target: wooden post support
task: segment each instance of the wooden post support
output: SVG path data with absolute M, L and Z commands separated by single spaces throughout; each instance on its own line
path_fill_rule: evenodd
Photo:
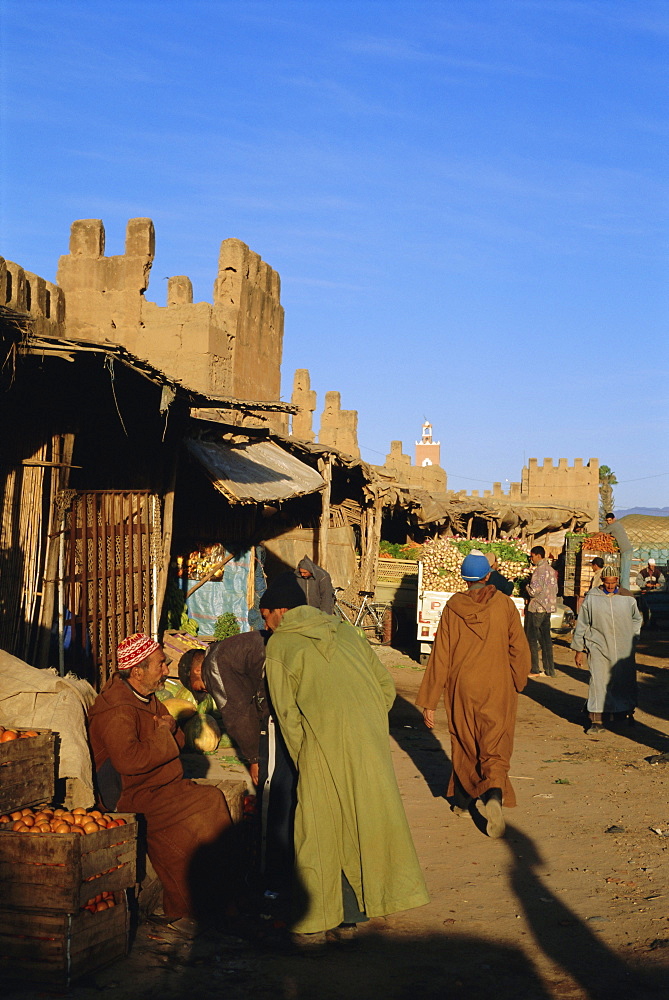
M 170 472 L 170 476 L 164 501 L 162 525 L 162 558 L 158 578 L 157 589 L 154 598 L 156 610 L 156 620 L 160 622 L 168 578 L 170 562 L 173 530 L 173 524 L 175 489 L 179 457 L 179 445 L 174 442 L 174 452 Z
M 330 521 L 330 509 L 332 474 L 332 455 L 328 454 L 318 461 L 318 469 L 325 483 L 322 495 L 322 506 L 319 529 L 318 562 L 321 567 L 327 570 L 328 550 L 328 540 Z
M 360 582 L 360 589 L 369 592 L 375 591 L 377 570 L 379 544 L 381 535 L 382 505 L 380 498 L 376 498 L 373 506 L 365 510 L 366 515 L 363 534 L 364 546 L 361 563 Z
M 54 615 L 59 561 L 61 525 L 57 512 L 56 504 L 52 503 L 48 529 L 48 546 L 42 590 L 43 594 L 39 622 L 39 632 L 35 655 L 35 666 L 42 669 L 50 665 L 48 663 Z M 61 462 L 55 463 L 53 475 L 58 479 L 57 489 L 53 491 L 54 497 L 61 491 L 68 488 L 75 436 L 73 433 L 65 433 L 63 437 Z

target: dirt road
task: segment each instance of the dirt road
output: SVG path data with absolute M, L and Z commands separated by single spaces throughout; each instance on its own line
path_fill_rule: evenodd
M 650 765 L 644 758 L 669 748 L 669 636 L 642 643 L 639 658 L 640 703 L 637 726 L 586 738 L 581 715 L 587 684 L 586 673 L 573 667 L 573 653 L 556 644 L 557 679 L 531 681 L 520 701 L 512 774 L 520 805 L 507 813 L 507 838 L 491 842 L 472 817 L 455 818 L 443 796 L 449 772 L 448 735 L 442 709 L 433 735 L 426 730 L 413 703 L 422 672 L 415 662 L 389 648 L 380 651 L 398 686 L 398 699 L 391 715 L 392 753 L 404 801 L 432 899 L 428 906 L 364 925 L 354 948 L 332 947 L 323 955 L 287 955 L 258 949 L 237 936 L 206 935 L 190 946 L 145 926 L 140 929 L 130 957 L 75 987 L 68 995 L 80 1000 L 106 995 L 120 999 L 222 996 L 230 1000 L 270 997 L 286 1000 L 401 1000 L 451 998 L 510 1000 L 630 1000 L 669 996 L 669 764 Z M 25 989 L 4 994 L 8 997 L 46 997 L 50 991 Z

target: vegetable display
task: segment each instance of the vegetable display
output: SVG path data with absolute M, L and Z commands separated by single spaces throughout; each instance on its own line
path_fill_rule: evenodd
M 168 581 L 166 589 L 161 618 L 161 630 L 172 629 L 187 633 L 193 636 L 197 635 L 199 627 L 195 619 L 189 618 L 186 604 L 185 595 L 177 580 L 173 578 Z
M 114 894 L 109 891 L 103 891 L 90 899 L 80 908 L 83 910 L 93 914 L 112 908 L 116 905 Z
M 485 553 L 494 552 L 497 557 L 499 572 L 515 583 L 514 591 L 518 589 L 520 582 L 528 576 L 529 557 L 517 543 L 508 541 L 489 542 L 482 539 L 439 538 L 426 541 L 422 548 L 423 583 L 424 589 L 439 592 L 465 592 L 468 586 L 459 574 L 463 559 L 472 549 L 477 549 Z
M 619 549 L 616 542 L 612 536 L 606 533 L 597 533 L 586 536 L 583 540 L 581 547 L 582 552 L 589 552 L 615 554 Z
M 192 717 L 197 711 L 197 707 L 194 701 L 188 700 L 181 698 L 174 697 L 163 699 L 162 703 L 171 715 L 176 721 L 181 723 Z
M 240 628 L 236 616 L 231 612 L 225 612 L 217 618 L 214 630 L 214 638 L 218 641 L 240 633 Z
M 379 557 L 382 559 L 388 559 L 417 560 L 421 558 L 421 545 L 413 542 L 403 544 L 397 543 L 392 543 L 382 539 L 379 546 Z
M 204 753 L 213 753 L 217 748 L 221 738 L 221 734 L 218 724 L 210 715 L 203 715 L 197 714 L 186 722 L 183 728 L 187 748 Z
M 0 743 L 10 742 L 19 739 L 33 738 L 39 735 L 35 730 L 16 730 L 4 727 L 0 725 Z
M 85 835 L 127 824 L 123 818 L 107 814 L 95 809 L 89 811 L 80 807 L 69 810 L 62 808 L 53 809 L 45 805 L 35 809 L 26 808 L 0 816 L 0 824 L 11 823 L 11 831 L 30 834 L 75 833 Z
M 180 577 L 186 573 L 189 580 L 201 580 L 213 569 L 224 560 L 228 554 L 223 544 L 217 543 L 192 551 L 185 560 L 180 555 L 177 559 L 177 570 Z M 224 567 L 215 570 L 212 579 L 222 579 L 224 572 Z

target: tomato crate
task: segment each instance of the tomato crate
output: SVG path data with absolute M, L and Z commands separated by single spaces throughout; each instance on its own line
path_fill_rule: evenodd
M 137 822 L 134 814 L 114 813 L 109 816 L 125 819 L 125 825 L 82 835 L 71 833 L 46 833 L 34 835 L 13 831 L 10 824 L 0 825 L 0 899 L 5 906 L 76 913 L 86 901 L 100 892 L 121 890 L 135 885 L 137 870 Z
M 56 734 L 46 729 L 15 729 L 19 733 L 29 731 L 38 733 L 34 736 L 0 743 L 0 814 L 53 800 L 56 772 Z
M 0 971 L 6 984 L 10 986 L 18 980 L 36 982 L 55 987 L 67 987 L 81 976 L 95 972 L 128 953 L 129 945 L 129 914 L 125 892 L 115 892 L 114 896 L 115 904 L 112 908 L 95 913 L 79 910 L 73 914 L 44 909 L 18 910 L 4 905 L 0 906 Z

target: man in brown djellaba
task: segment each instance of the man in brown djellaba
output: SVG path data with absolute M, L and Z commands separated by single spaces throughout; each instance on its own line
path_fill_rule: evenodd
M 137 633 L 122 641 L 116 652 L 117 668 L 89 710 L 89 735 L 94 758 L 99 795 L 105 807 L 141 814 L 145 819 L 148 854 L 163 886 L 163 915 L 153 917 L 187 938 L 196 934 L 193 862 L 205 845 L 215 845 L 231 826 L 231 818 L 224 796 L 217 787 L 199 785 L 185 778 L 179 754 L 185 738 L 166 708 L 155 698 L 155 692 L 163 687 L 168 670 L 162 646 L 145 634 Z M 218 872 L 212 871 L 209 878 L 212 883 Z M 223 855 L 220 860 L 222 869 L 226 861 Z M 198 885 L 198 897 L 203 889 Z
M 487 835 L 492 838 L 502 837 L 506 829 L 502 806 L 514 806 L 516 802 L 514 791 L 508 777 L 513 746 L 518 693 L 525 687 L 531 664 L 530 652 L 517 609 L 510 598 L 499 591 L 489 581 L 491 569 L 486 556 L 473 549 L 462 563 L 461 575 L 468 585 L 468 593 L 455 593 L 445 606 L 416 702 L 422 708 L 426 727 L 433 728 L 435 710 L 443 694 L 450 732 L 452 772 L 446 796 L 453 799 L 452 811 L 458 815 L 466 815 L 478 799 L 487 822 Z

